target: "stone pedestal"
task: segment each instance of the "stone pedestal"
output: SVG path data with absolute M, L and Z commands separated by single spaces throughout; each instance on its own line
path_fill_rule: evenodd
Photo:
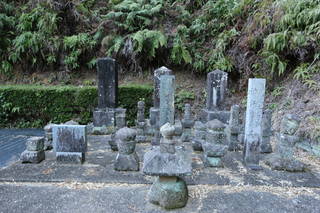
M 85 158 L 85 153 L 87 150 L 87 133 L 85 125 L 55 125 L 53 128 L 53 138 L 54 150 L 56 153 L 56 158 L 58 162 L 63 163 L 75 163 L 75 164 L 84 162 Z
M 45 159 L 44 146 L 44 137 L 32 137 L 27 140 L 26 145 L 27 147 L 25 151 L 21 154 L 20 159 L 22 162 L 23 163 L 39 163 Z
M 161 206 L 166 209 L 170 209 L 181 208 L 185 206 L 187 202 L 188 198 L 188 191 L 186 183 L 181 179 L 177 177 L 171 177 L 161 176 L 156 179 L 156 180 L 151 187 L 149 192 L 148 194 L 149 202 L 153 203 L 153 204 Z
M 136 127 L 137 133 L 136 140 L 138 143 L 142 143 L 147 141 L 147 130 L 146 132 L 147 126 L 147 120 L 146 120 L 144 115 L 145 109 L 145 104 L 143 101 L 139 101 L 138 104 L 138 109 L 136 123 Z
M 295 146 L 301 139 L 293 134 L 299 129 L 300 120 L 297 116 L 290 114 L 286 114 L 281 123 L 281 128 L 280 133 L 277 134 L 276 149 L 275 153 L 268 158 L 266 162 L 272 169 L 277 170 L 283 170 L 293 172 L 302 172 L 308 169 L 306 165 L 294 159 L 294 150 Z
M 206 134 L 206 125 L 199 121 L 196 121 L 194 125 L 194 133 L 192 141 L 192 146 L 195 151 L 203 151 L 202 144 L 203 143 L 205 142 Z
M 192 168 L 191 165 L 191 155 L 183 149 L 176 149 L 173 137 L 175 133 L 175 127 L 169 123 L 167 123 L 160 128 L 160 131 L 163 137 L 161 138 L 160 145 L 155 147 L 144 155 L 143 171 L 145 175 L 159 176 L 152 186 L 148 194 L 148 201 L 167 209 L 180 208 L 185 206 L 187 202 L 188 194 L 187 188 L 185 182 L 178 177 L 182 175 L 191 175 Z
M 231 113 L 228 126 L 227 127 L 225 131 L 227 138 L 228 146 L 228 150 L 231 151 L 236 151 L 240 150 L 240 145 L 238 141 L 238 136 L 240 132 L 240 124 L 239 120 L 240 112 L 240 107 L 237 105 L 233 105 L 231 108 Z
M 139 159 L 135 151 L 136 143 L 135 136 L 136 138 L 136 131 L 132 129 L 125 127 L 118 130 L 115 135 L 115 138 L 119 152 L 116 158 L 115 164 L 114 165 L 114 169 L 120 171 L 138 171 L 139 169 Z
M 224 132 L 225 126 L 222 122 L 216 119 L 211 121 L 207 122 L 207 127 L 206 140 L 202 142 L 202 147 L 204 151 L 204 165 L 207 167 L 223 167 L 222 159 L 221 159 L 226 153 L 228 148 L 226 144 L 226 137 Z
M 262 121 L 262 135 L 260 147 L 260 152 L 263 153 L 271 153 L 272 151 L 272 147 L 270 141 L 271 136 L 273 135 L 272 128 L 272 111 L 269 109 L 268 109 L 264 111 Z
M 192 129 L 195 121 L 194 120 L 192 117 L 191 112 L 191 105 L 189 104 L 185 104 L 184 118 L 183 118 L 181 122 L 182 124 L 183 132 L 181 137 L 181 141 L 184 142 L 191 142 L 193 134 L 193 130 Z
M 48 123 L 50 124 L 47 124 L 44 128 L 45 135 L 44 144 L 44 150 L 51 150 L 53 148 L 52 141 L 52 128 L 54 124 Z

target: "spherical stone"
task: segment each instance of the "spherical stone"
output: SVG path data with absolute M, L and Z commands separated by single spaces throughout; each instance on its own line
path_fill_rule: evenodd
M 168 138 L 169 136 L 169 138 L 175 134 L 175 127 L 169 123 L 164 124 L 163 126 L 161 126 L 160 130 L 161 134 L 164 138 Z
M 213 119 L 215 120 L 208 121 L 206 125 L 207 127 L 207 129 L 218 131 L 224 131 L 225 126 L 226 125 L 219 120 L 217 119 Z
M 156 179 L 156 180 L 151 187 L 149 192 L 148 194 L 149 202 L 160 206 L 166 209 L 170 209 L 181 208 L 185 206 L 187 202 L 188 198 L 188 191 L 186 183 L 181 179 L 179 178 L 172 177 L 168 177 L 168 181 L 164 180 L 160 177 Z
M 116 140 L 129 141 L 134 141 L 137 133 L 136 130 L 126 127 L 124 127 L 120 129 L 116 132 L 115 137 Z
M 195 138 L 191 141 L 194 152 L 195 151 L 203 151 L 202 145 L 202 141 L 204 140 L 199 139 L 195 139 Z

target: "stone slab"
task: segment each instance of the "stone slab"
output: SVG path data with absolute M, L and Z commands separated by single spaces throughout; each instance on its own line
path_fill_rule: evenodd
M 56 159 L 58 163 L 67 163 L 80 164 L 84 162 L 85 158 L 85 154 L 80 152 L 56 152 Z

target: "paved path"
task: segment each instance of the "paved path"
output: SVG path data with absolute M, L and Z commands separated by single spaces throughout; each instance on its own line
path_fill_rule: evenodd
M 0 129 L 0 168 L 5 167 L 18 160 L 20 155 L 25 149 L 25 143 L 27 139 L 28 138 L 32 136 L 41 136 L 44 134 L 43 130 L 39 129 Z

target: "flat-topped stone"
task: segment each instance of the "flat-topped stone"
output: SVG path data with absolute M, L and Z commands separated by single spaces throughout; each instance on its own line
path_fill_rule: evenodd
M 44 137 L 32 137 L 28 139 L 26 143 L 27 149 L 29 151 L 43 151 L 44 147 Z
M 147 175 L 158 176 L 176 176 L 191 175 L 192 171 L 191 162 L 191 157 L 190 153 L 188 153 L 182 148 L 176 148 L 175 154 L 165 153 L 160 152 L 160 147 L 153 147 L 153 149 L 145 154 L 144 157 L 143 169 L 143 173 Z

